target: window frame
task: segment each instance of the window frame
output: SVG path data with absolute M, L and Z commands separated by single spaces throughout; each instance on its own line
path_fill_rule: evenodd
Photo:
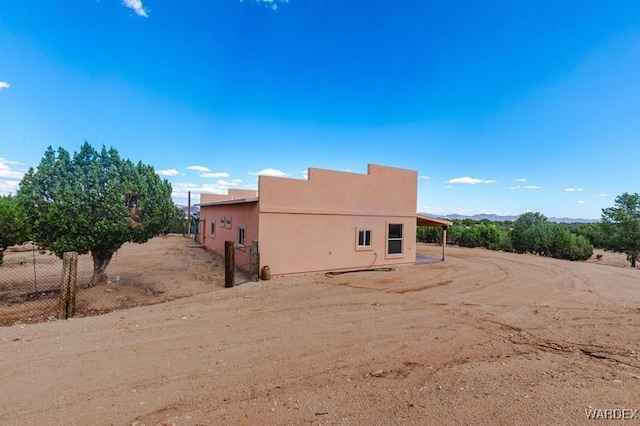
M 368 251 L 373 250 L 373 229 L 369 227 L 356 227 L 355 234 L 355 251 Z M 364 244 L 360 245 L 360 240 L 361 242 L 360 235 L 362 232 L 364 235 Z M 366 234 L 368 233 L 368 244 L 366 244 L 367 240 Z
M 216 224 L 215 220 L 210 223 L 210 234 L 212 238 L 215 238 L 215 232 Z
M 404 222 L 392 222 L 387 222 L 386 248 L 385 253 L 386 253 L 386 257 L 391 258 L 404 257 Z M 400 237 L 395 236 L 393 238 L 391 235 L 391 226 L 400 226 Z M 391 246 L 391 242 L 397 242 L 398 240 L 400 243 L 400 252 L 390 252 Z
M 245 247 L 246 239 L 246 228 L 244 227 L 238 227 L 237 230 L 237 243 L 238 247 Z

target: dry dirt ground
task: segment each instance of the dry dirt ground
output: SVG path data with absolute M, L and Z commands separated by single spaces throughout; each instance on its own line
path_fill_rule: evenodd
M 586 424 L 588 410 L 600 416 L 636 418 L 628 423 L 640 424 L 640 354 L 640 270 L 609 266 L 608 254 L 589 263 L 576 263 L 532 256 L 449 247 L 447 262 L 399 267 L 390 272 L 369 272 L 327 277 L 322 274 L 281 277 L 155 305 L 117 311 L 100 316 L 0 328 L 0 424 L 18 425 L 35 424 L 193 425 L 202 424 L 356 424 L 360 425 L 425 424 Z M 418 253 L 438 257 L 440 248 L 421 245 Z
M 87 289 L 93 272 L 93 262 L 90 254 L 79 255 L 76 303 L 76 316 L 94 315 L 119 309 L 152 304 L 211 291 L 223 287 L 224 274 L 222 257 L 204 249 L 191 247 L 195 241 L 177 235 L 155 237 L 145 244 L 125 243 L 113 257 L 107 269 L 110 280 Z M 25 323 L 46 321 L 57 316 L 62 267 L 62 260 L 48 252 L 32 251 L 31 244 L 14 248 L 6 253 L 4 263 L 0 268 L 0 325 L 11 325 L 18 322 Z

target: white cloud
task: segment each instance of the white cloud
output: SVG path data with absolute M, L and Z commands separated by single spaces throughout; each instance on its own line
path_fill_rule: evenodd
M 193 165 L 195 166 L 188 166 L 187 169 L 203 173 L 206 172 L 210 172 L 210 169 L 206 167 L 198 165 Z
M 161 170 L 157 170 L 156 173 L 161 176 L 175 176 L 179 174 L 179 172 L 175 169 L 165 169 Z
M 263 176 L 285 177 L 290 175 L 280 170 L 269 168 L 267 168 L 255 173 L 248 173 L 252 175 Z
M 148 17 L 148 12 L 143 5 L 141 0 L 123 0 L 123 4 L 127 7 L 131 9 L 139 16 L 144 17 Z
M 565 189 L 565 192 L 580 192 L 585 190 L 582 188 L 574 188 L 570 187 Z
M 186 204 L 186 201 L 188 197 L 188 192 L 191 191 L 192 204 L 198 202 L 199 198 L 199 194 L 203 193 L 216 194 L 227 194 L 228 189 L 231 187 L 236 187 L 242 182 L 236 178 L 235 180 L 227 181 L 223 180 L 215 183 L 199 184 L 188 182 L 184 182 L 172 183 L 172 198 L 177 202 Z M 249 189 L 256 189 L 255 188 L 246 188 Z M 224 183 L 221 186 L 220 182 Z
M 578 200 L 577 203 L 578 204 L 586 204 L 586 202 L 582 200 Z
M 217 183 L 218 186 L 222 188 L 226 188 L 238 186 L 240 182 L 237 182 L 237 180 L 227 181 L 229 180 L 218 180 Z
M 608 194 L 604 193 L 601 193 L 596 195 L 599 197 L 608 197 Z
M 422 179 L 430 179 L 430 176 L 421 175 L 417 178 Z
M 524 182 L 528 181 L 524 178 L 519 178 L 514 180 L 517 182 Z
M 11 170 L 6 170 L 0 169 L 0 178 L 4 178 L 15 179 L 21 180 L 24 175 L 24 173 Z
M 480 184 L 490 184 L 497 183 L 497 181 L 493 180 L 479 179 L 466 176 L 464 177 L 454 178 L 447 181 L 446 182 L 446 183 L 455 184 L 473 184 L 471 185 Z
M 4 89 L 8 89 L 10 86 L 10 84 L 8 82 L 4 81 L 0 81 L 0 90 Z
M 4 168 L 8 170 L 8 166 L 6 166 L 7 164 L 16 165 L 20 165 L 24 166 L 24 163 L 17 161 L 8 160 L 2 157 L 0 157 L 0 169 Z
M 305 170 L 300 172 L 303 178 L 304 179 L 308 179 L 308 170 Z
M 200 174 L 200 177 L 205 178 L 228 178 L 230 177 L 229 173 L 225 172 L 207 172 Z
M 513 190 L 517 190 L 521 189 L 528 190 L 536 190 L 541 189 L 541 187 L 536 185 L 528 185 L 522 186 L 518 185 L 516 186 L 511 186 L 510 189 Z
M 180 182 L 171 184 L 172 188 L 172 196 L 177 197 L 186 198 L 188 194 L 188 191 L 197 192 L 203 192 L 201 187 L 194 183 L 186 182 Z
M 12 169 L 9 165 L 23 165 L 20 162 L 7 160 L 1 157 L 0 158 L 0 194 L 5 195 L 11 194 L 15 194 L 24 175 L 23 172 L 16 171 Z
M 0 158 L 0 178 L 3 178 L 21 180 L 25 174 L 23 172 L 19 172 L 12 169 L 9 165 L 21 165 L 21 163 L 14 161 L 7 160 L 1 157 Z
M 4 195 L 15 194 L 17 191 L 19 187 L 20 181 L 18 180 L 4 180 L 0 179 L 0 195 Z

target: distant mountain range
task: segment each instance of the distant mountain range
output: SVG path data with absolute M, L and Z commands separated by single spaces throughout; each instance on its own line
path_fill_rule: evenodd
M 420 214 L 432 217 L 436 217 L 451 220 L 473 219 L 478 221 L 481 220 L 486 219 L 490 221 L 514 221 L 518 219 L 519 215 L 513 216 L 507 215 L 485 214 L 477 214 L 470 216 L 467 215 L 451 214 L 443 216 L 424 212 L 418 214 Z M 547 217 L 548 221 L 560 223 L 596 223 L 600 221 L 596 219 L 572 218 L 562 217 L 558 218 L 554 217 Z M 191 214 L 201 211 L 199 205 L 191 205 Z M 186 205 L 175 205 L 186 213 L 188 208 Z
M 466 219 L 481 220 L 486 219 L 490 221 L 514 221 L 518 219 L 519 215 L 515 216 L 490 214 L 477 214 L 472 216 L 468 216 L 456 214 L 450 214 L 445 216 L 426 213 L 419 213 L 427 216 L 436 217 L 452 220 L 459 220 Z M 548 217 L 548 221 L 560 223 L 596 223 L 600 221 L 596 219 L 573 218 L 561 217 L 562 218 Z
M 186 205 L 176 204 L 176 206 L 187 214 L 188 208 L 188 206 Z M 192 214 L 200 211 L 200 209 L 199 205 L 192 205 L 191 208 L 191 212 Z

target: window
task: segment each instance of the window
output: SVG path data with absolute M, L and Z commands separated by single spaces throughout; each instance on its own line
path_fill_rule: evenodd
M 232 228 L 232 224 L 231 217 L 227 217 L 226 220 L 226 227 L 227 229 L 231 229 Z
M 245 246 L 245 228 L 241 227 L 238 227 L 237 234 L 237 240 L 238 246 Z
M 211 236 L 214 237 L 215 237 L 215 222 L 211 222 Z
M 372 245 L 371 241 L 372 231 L 371 229 L 357 229 L 357 237 L 356 250 L 372 249 Z
M 388 223 L 388 236 L 387 255 L 397 255 L 403 253 L 403 224 Z

